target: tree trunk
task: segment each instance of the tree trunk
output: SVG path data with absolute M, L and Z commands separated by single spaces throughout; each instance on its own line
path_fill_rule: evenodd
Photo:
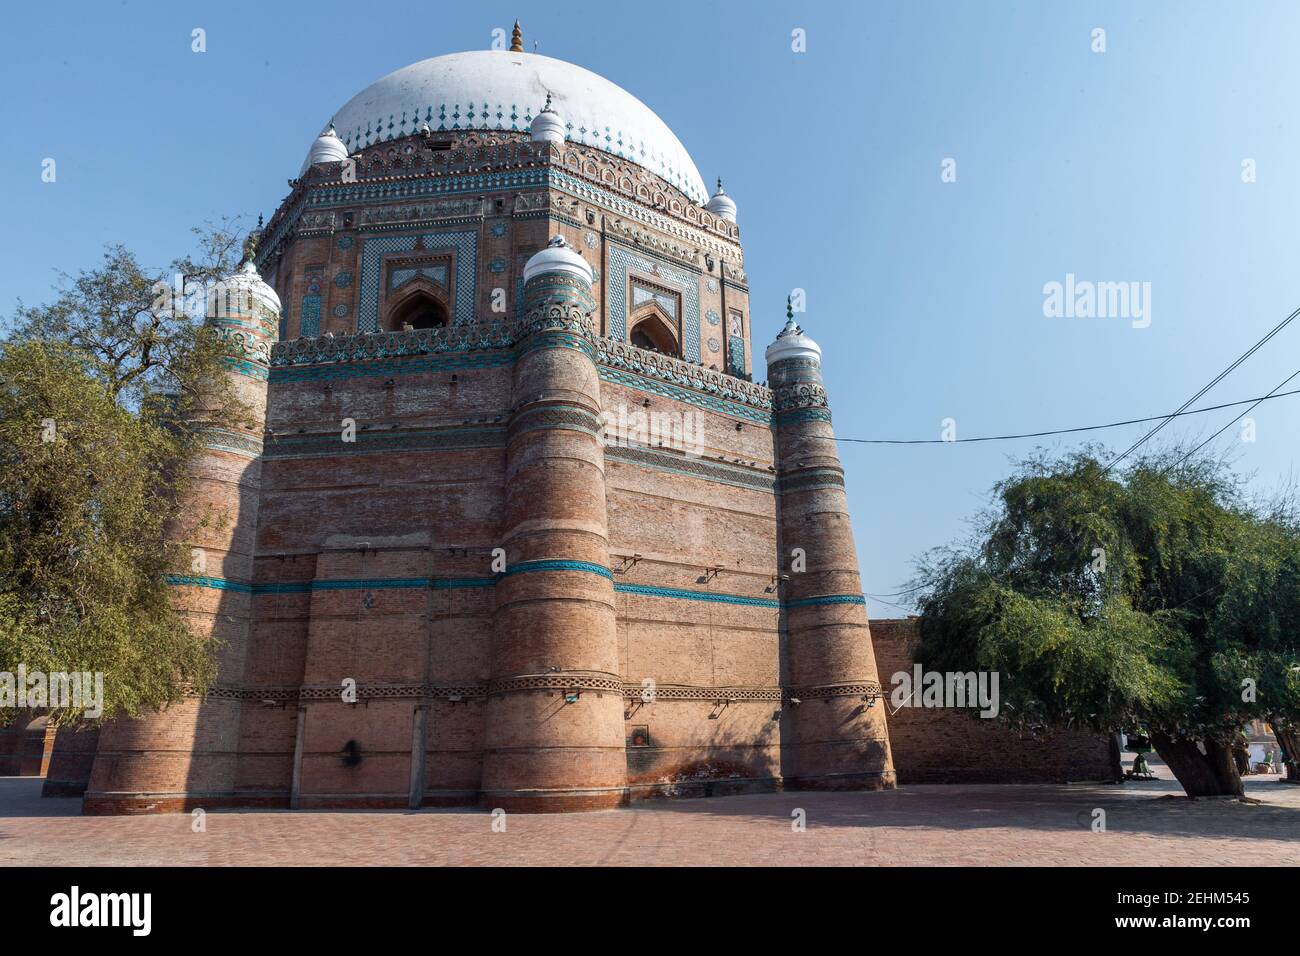
M 1279 721 L 1273 721 L 1272 725 L 1275 736 L 1280 745 L 1285 772 L 1285 781 L 1289 783 L 1300 783 L 1300 727 L 1289 723 L 1283 724 Z
M 1226 796 L 1244 797 L 1244 787 L 1231 747 L 1214 741 L 1201 741 L 1206 752 L 1202 754 L 1197 741 L 1184 737 L 1177 738 L 1161 733 L 1152 733 L 1150 739 L 1154 749 L 1169 767 L 1189 797 Z
M 1248 748 L 1244 745 L 1238 744 L 1231 748 L 1232 755 L 1239 775 L 1247 775 L 1250 771 L 1250 756 Z
M 1124 782 L 1124 773 L 1122 763 L 1122 751 L 1119 733 L 1111 733 L 1109 740 L 1109 760 L 1111 768 L 1113 782 L 1120 783 Z

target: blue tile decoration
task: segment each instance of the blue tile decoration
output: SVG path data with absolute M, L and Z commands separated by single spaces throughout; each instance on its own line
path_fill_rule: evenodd
M 645 287 L 634 280 L 632 286 L 633 309 L 649 302 L 656 302 L 671 318 L 676 319 L 678 311 L 678 297 Z
M 689 403 L 708 410 L 762 424 L 770 424 L 772 417 L 769 411 L 699 393 L 695 391 L 601 364 L 598 368 L 599 379 L 631 387 L 638 390 Z
M 339 303 L 333 307 L 332 312 L 335 317 L 344 318 L 350 313 L 350 306 L 345 303 Z
M 651 259 L 613 241 L 607 241 L 607 260 L 610 273 L 605 285 L 605 307 L 610 335 L 617 340 L 626 340 L 628 305 L 628 269 L 634 269 L 655 281 L 678 289 L 682 296 L 683 308 L 683 358 L 689 361 L 700 361 L 700 328 L 699 283 L 698 276 L 679 268 Z
M 830 409 L 826 408 L 802 408 L 774 413 L 772 421 L 778 426 L 816 421 L 830 424 L 832 420 Z
M 256 436 L 229 429 L 217 427 L 209 427 L 202 430 L 204 447 L 250 458 L 256 458 L 265 452 L 261 436 Z
M 305 276 L 307 284 L 306 291 L 301 301 L 301 306 L 299 316 L 299 337 L 312 338 L 320 336 L 321 292 L 322 269 L 318 268 L 311 268 L 306 271 Z
M 272 380 L 275 384 L 305 381 L 326 381 L 381 377 L 387 378 L 399 374 L 415 374 L 463 369 L 473 369 L 499 367 L 512 364 L 515 356 L 508 351 L 438 355 L 422 357 L 405 357 L 398 351 L 387 357 L 376 355 L 370 360 L 353 360 L 301 367 L 278 367 L 273 370 Z
M 832 605 L 865 605 L 865 598 L 861 595 L 823 595 L 825 596 L 812 597 L 784 602 L 787 608 L 795 608 L 811 606 Z
M 493 104 L 464 103 L 412 104 L 408 110 L 374 117 L 365 123 L 364 130 L 360 123 L 338 130 L 339 135 L 350 154 L 373 144 L 415 134 L 423 121 L 436 131 L 528 129 L 533 119 L 532 108 L 541 104 Z M 705 203 L 709 198 L 687 170 L 678 167 L 672 156 L 647 151 L 645 143 L 639 140 L 634 144 L 631 134 L 608 126 L 597 128 L 568 124 L 567 136 L 570 140 L 599 148 L 649 169 L 679 189 L 697 203 Z M 510 126 L 504 125 L 507 115 L 511 120 Z
M 463 578 L 459 579 L 415 578 L 343 579 L 253 584 L 206 576 L 184 575 L 167 575 L 167 583 L 174 586 L 190 586 L 257 594 L 302 593 L 321 590 L 368 590 L 425 588 L 446 589 L 495 587 L 497 578 Z M 621 582 L 616 582 L 613 589 L 619 593 L 680 600 L 700 601 L 772 609 L 833 605 L 865 605 L 865 598 L 859 594 L 826 595 L 786 601 L 726 593 Z M 544 570 L 578 570 L 612 577 L 610 570 L 600 565 L 579 561 L 551 560 L 523 562 L 501 576 Z
M 488 265 L 488 270 L 496 275 L 504 272 L 506 268 L 506 261 L 502 258 L 499 257 L 492 259 Z
M 780 600 L 750 597 L 723 593 L 624 583 L 614 585 L 616 592 L 686 600 L 693 600 L 777 609 L 781 606 Z
M 584 561 L 562 560 L 533 560 L 510 565 L 502 576 L 512 576 L 518 574 L 549 571 L 576 571 L 595 574 L 612 579 L 612 571 L 602 565 Z
M 426 197 L 471 193 L 479 194 L 486 192 L 548 185 L 551 179 L 562 174 L 544 169 L 526 169 L 514 171 L 498 171 L 467 175 L 386 183 L 359 182 L 351 184 L 341 184 L 315 189 L 306 197 L 307 207 L 334 207 L 362 202 L 371 203 L 390 201 L 411 202 Z
M 507 223 L 500 221 L 498 221 L 493 223 L 490 229 L 492 235 L 499 238 L 505 236 L 508 230 Z
M 349 250 L 354 244 L 354 238 L 349 235 L 342 235 L 337 240 L 337 247 L 341 250 Z
M 386 253 L 414 251 L 418 239 L 422 238 L 424 247 L 431 250 L 449 248 L 456 249 L 455 305 L 452 324 L 472 324 L 475 320 L 477 231 L 467 231 L 381 236 L 366 238 L 363 243 L 357 329 L 362 333 L 378 331 L 380 275 L 382 258 Z
M 389 286 L 390 290 L 398 288 L 416 277 L 423 277 L 442 287 L 447 288 L 447 266 L 443 264 L 434 264 L 426 266 L 409 268 L 394 269 L 390 274 Z
M 335 277 L 334 282 L 337 288 L 346 288 L 352 284 L 353 280 L 353 276 L 351 272 L 346 270 L 341 270 Z
M 709 309 L 706 314 L 706 318 L 709 325 L 714 326 L 718 326 L 720 323 L 720 317 L 716 311 Z
M 317 295 L 305 295 L 302 300 L 300 315 L 299 332 L 301 337 L 311 338 L 319 336 L 320 330 L 321 296 Z
M 225 590 L 244 593 L 251 593 L 253 588 L 250 584 L 226 580 L 226 579 L 207 576 L 170 574 L 165 578 L 167 584 L 174 586 L 185 586 L 202 587 L 219 590 Z
M 269 378 L 269 373 L 266 367 L 246 360 L 228 356 L 222 358 L 221 362 L 235 372 L 250 377 L 265 381 Z
M 745 351 L 743 337 L 733 335 L 728 337 L 727 370 L 730 375 L 744 376 L 747 371 L 745 364 Z
M 654 225 L 655 220 L 650 213 L 627 196 L 606 189 L 553 167 L 491 172 L 395 182 L 362 182 L 318 187 L 308 193 L 259 245 L 256 260 L 262 266 L 308 210 L 338 208 L 359 203 L 400 202 L 418 202 L 434 197 L 545 187 L 561 189 L 576 197 L 600 204 L 629 219 Z M 745 283 L 725 280 L 728 284 L 744 291 Z

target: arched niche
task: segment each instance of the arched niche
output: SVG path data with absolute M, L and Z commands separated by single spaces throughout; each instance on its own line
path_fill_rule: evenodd
M 680 357 L 681 349 L 676 330 L 670 318 L 656 306 L 648 305 L 633 313 L 629 330 L 629 340 L 632 345 L 676 357 Z
M 401 331 L 408 325 L 414 329 L 440 328 L 449 325 L 449 310 L 446 302 L 426 283 L 420 283 L 418 287 L 407 290 L 399 297 L 390 303 L 385 319 L 384 328 L 389 331 Z

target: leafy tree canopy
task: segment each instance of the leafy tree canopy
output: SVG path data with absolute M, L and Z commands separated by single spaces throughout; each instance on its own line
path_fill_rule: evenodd
M 1052 457 L 1040 456 L 1020 463 L 1015 472 L 995 487 L 992 507 L 977 523 L 977 532 L 968 546 L 935 551 L 922 562 L 918 580 L 922 661 L 935 670 L 994 670 L 1000 672 L 1003 716 L 1026 729 L 1073 724 L 1107 732 L 1145 730 L 1189 793 L 1241 793 L 1230 752 L 1246 722 L 1257 717 L 1284 727 L 1300 719 L 1300 525 L 1289 499 L 1266 506 L 1247 500 L 1241 481 L 1221 463 L 1163 452 L 1140 460 L 1120 474 L 1109 472 L 1098 449 Z
M 186 465 L 200 450 L 205 426 L 238 423 L 248 416 L 221 374 L 223 345 L 203 328 L 203 308 L 188 311 L 159 292 L 179 275 L 189 289 L 231 274 L 240 245 L 231 222 L 197 230 L 199 251 L 161 271 L 149 271 L 121 245 L 108 248 L 101 266 L 64 279 L 53 302 L 36 308 L 20 305 L 0 349 L 0 671 L 103 673 L 103 717 L 155 708 L 206 687 L 214 675 L 213 646 L 193 632 L 170 603 L 165 574 L 187 566 L 189 557 L 167 542 L 167 529 L 182 521 L 190 526 L 223 519 L 221 515 L 193 515 L 185 503 Z M 74 720 L 86 707 L 54 710 L 55 721 Z M 0 723 L 18 715 L 0 710 Z

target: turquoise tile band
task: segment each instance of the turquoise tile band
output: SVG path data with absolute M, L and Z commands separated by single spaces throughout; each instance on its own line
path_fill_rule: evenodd
M 251 584 L 207 576 L 186 575 L 167 575 L 167 583 L 178 586 L 191 586 L 256 594 L 281 594 L 331 590 L 431 588 L 437 590 L 493 587 L 498 578 L 392 578 L 328 580 L 301 582 Z M 826 595 L 783 602 L 779 600 L 724 593 L 615 582 L 615 592 L 681 600 L 690 600 L 774 609 L 843 604 L 866 606 L 863 595 Z M 556 560 L 539 560 L 517 564 L 500 577 L 542 571 L 581 571 L 612 578 L 612 572 L 601 565 L 589 562 Z

